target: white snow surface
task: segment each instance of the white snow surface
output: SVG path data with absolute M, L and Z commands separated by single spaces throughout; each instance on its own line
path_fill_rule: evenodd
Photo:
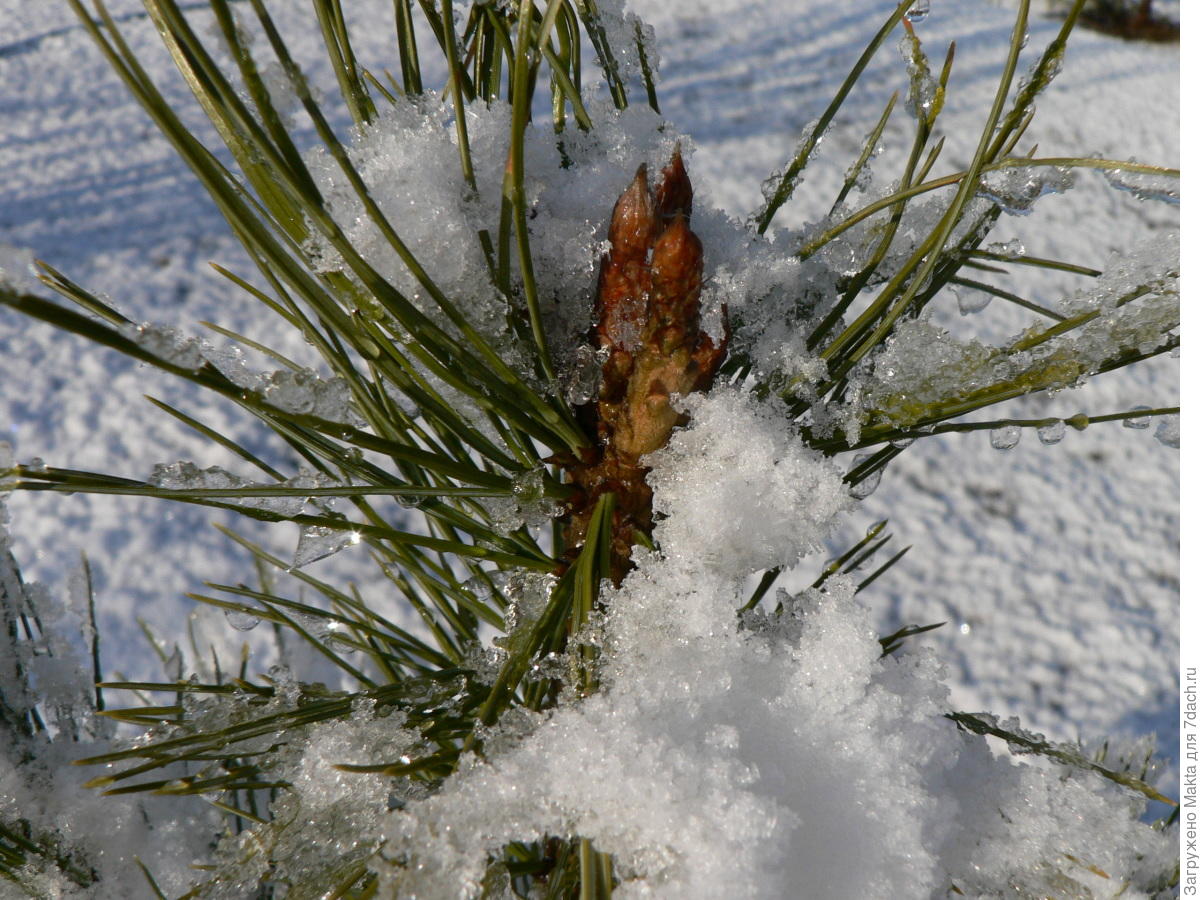
M 658 481 L 663 559 L 644 559 L 607 626 L 609 691 L 562 711 L 494 766 L 477 765 L 388 828 L 470 879 L 483 860 L 431 833 L 431 823 L 453 824 L 463 841 L 576 828 L 645 877 L 624 887 L 629 896 L 753 896 L 782 896 L 799 881 L 829 886 L 811 896 L 929 896 L 957 872 L 959 887 L 983 893 L 1012 875 L 1011 859 L 1053 852 L 1067 834 L 1090 865 L 1127 871 L 1139 843 L 1108 816 L 1117 801 L 1089 779 L 1069 780 L 968 747 L 941 711 L 987 709 L 1060 740 L 1155 733 L 1170 763 L 1159 788 L 1177 790 L 1178 454 L 1145 431 L 1098 424 L 1046 447 L 1028 435 L 1008 452 L 993 450 L 986 431 L 921 440 L 890 465 L 876 493 L 851 508 L 830 465 L 792 442 L 768 412 L 730 396 L 695 402 L 694 423 L 663 452 Z M 201 189 L 113 75 L 64 5 L 0 0 L 0 278 L 27 278 L 28 249 L 131 316 L 204 336 L 198 321 L 213 321 L 313 363 L 310 349 L 206 264 L 211 259 L 245 275 L 251 268 Z M 690 169 L 700 201 L 742 218 L 760 206 L 759 182 L 781 167 L 891 6 L 886 2 L 773 4 L 760 0 L 639 0 L 631 5 L 655 28 L 661 55 L 660 104 L 691 150 Z M 252 575 L 250 560 L 206 523 L 217 519 L 291 556 L 297 535 L 184 506 L 167 509 L 137 499 L 21 494 L 8 499 L 15 552 L 25 574 L 63 595 L 81 550 L 93 564 L 106 669 L 135 677 L 161 675 L 137 624 L 141 618 L 167 643 L 187 643 L 181 626 L 190 616 L 205 644 L 255 640 L 260 669 L 270 663 L 264 634 L 235 632 L 182 597 L 206 580 L 235 583 Z M 270 445 L 244 416 L 163 376 L 49 328 L 0 310 L 0 433 L 21 459 L 146 478 L 156 464 L 185 459 L 253 478 L 245 467 L 140 400 L 150 393 L 259 448 Z M 1129 44 L 1079 30 L 1022 146 L 1178 165 L 1179 48 Z M 1111 257 L 1176 225 L 1176 210 L 1121 192 L 1086 172 L 1072 191 L 1040 200 L 1030 216 L 1002 220 L 994 238 L 1019 239 L 1029 253 L 1104 268 Z M 919 30 L 932 61 L 954 39 L 958 51 L 942 128 L 951 134 L 936 171 L 964 168 L 972 148 L 964 141 L 986 109 L 1011 26 L 1011 10 L 973 0 L 937 1 Z M 793 229 L 825 214 L 847 166 L 890 92 L 907 86 L 894 41 L 869 69 L 778 222 Z M 1090 414 L 1178 403 L 1178 362 L 1162 357 L 1071 391 L 1015 401 L 985 417 Z M 823 556 L 809 545 L 823 539 L 834 556 L 882 517 L 910 554 L 858 598 L 837 578 L 820 594 L 802 594 Z M 734 634 L 738 572 L 792 563 L 803 554 L 810 565 L 785 578 L 787 621 Z M 192 126 L 206 127 L 135 0 L 113 0 L 133 43 Z M 669 487 L 700 483 L 706 465 L 712 490 L 736 497 L 757 473 L 777 488 L 758 508 L 699 532 L 694 492 Z M 1029 315 L 1000 301 L 963 319 L 950 296 L 934 322 L 952 333 L 994 339 L 1019 332 Z M 394 37 L 369 23 L 390 3 L 356 3 L 357 51 L 369 67 L 391 65 Z M 275 4 L 305 70 L 327 72 L 306 4 Z M 1070 277 L 1012 267 L 1004 286 L 1051 301 L 1084 286 Z M 1036 833 L 1021 835 L 968 802 L 974 785 L 987 781 L 998 803 L 1023 803 Z M 945 620 L 898 659 L 878 660 L 874 634 Z M 702 539 L 704 577 L 671 587 L 674 544 Z M 350 548 L 324 563 L 326 575 L 362 580 L 361 552 Z M 904 153 L 907 118 L 897 111 L 880 168 Z M 578 772 L 538 772 L 546 753 L 589 762 Z M 723 816 L 699 820 L 689 812 L 710 795 L 729 803 Z M 1058 24 L 1038 17 L 1029 24 L 1031 49 L 1050 41 Z M 704 413 L 716 404 L 738 425 L 731 437 Z M 686 621 L 682 633 L 655 634 L 652 617 Z M 786 508 L 802 499 L 804 524 L 785 532 Z M 488 822 L 460 818 L 483 802 L 497 810 Z M 619 739 L 628 745 L 606 755 L 589 752 Z M 367 582 L 362 589 L 386 602 L 386 587 Z M 583 790 L 623 782 L 609 797 Z M 990 834 L 986 849 L 966 843 Z

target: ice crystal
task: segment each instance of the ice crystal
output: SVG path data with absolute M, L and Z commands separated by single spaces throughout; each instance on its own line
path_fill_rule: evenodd
M 1122 423 L 1124 428 L 1135 429 L 1145 429 L 1149 427 L 1151 423 L 1151 416 L 1137 416 L 1124 419 Z M 1131 411 L 1136 412 L 1150 409 L 1150 407 L 1144 406 L 1137 406 Z
M 485 505 L 497 527 L 504 532 L 511 532 L 523 527 L 539 527 L 560 511 L 560 505 L 551 497 L 547 497 L 545 491 L 545 471 L 539 467 L 520 474 L 514 478 L 512 493 L 506 497 L 486 499 Z
M 940 86 L 930 70 L 918 40 L 914 34 L 906 34 L 900 38 L 900 50 L 908 71 L 910 83 L 910 89 L 906 99 L 906 107 L 910 115 L 922 120 L 934 113 L 939 102 Z M 912 19 L 912 11 L 910 8 L 909 21 L 918 21 Z
M 196 370 L 205 364 L 204 347 L 198 339 L 186 335 L 178 329 L 149 323 L 138 326 L 127 326 L 127 333 L 141 348 L 154 356 L 180 368 Z
M 981 311 L 987 307 L 992 299 L 992 295 L 987 292 L 964 286 L 954 286 L 950 288 L 957 298 L 957 303 L 960 314 L 964 316 Z
M 980 180 L 980 194 L 1000 207 L 1006 213 L 1017 215 L 1026 215 L 1030 213 L 1036 201 L 1047 194 L 1064 192 L 1074 185 L 1074 173 L 1066 168 L 1023 166 L 1007 166 L 986 171 Z
M 340 377 L 324 378 L 314 371 L 306 369 L 301 371 L 281 370 L 264 375 L 259 387 L 265 399 L 274 406 L 289 413 L 311 414 L 331 421 L 353 424 L 361 419 L 353 412 L 349 385 Z
M 361 539 L 360 533 L 351 529 L 339 529 L 318 525 L 306 525 L 302 527 L 293 559 L 293 568 L 299 568 L 332 555 L 350 546 L 357 544 Z
M 32 251 L 0 242 L 0 287 L 20 292 L 28 292 L 34 289 L 38 283 L 35 277 L 34 255 Z
M 1177 206 L 1180 202 L 1180 184 L 1178 176 L 1145 172 L 1135 172 L 1122 169 L 1102 169 L 1105 178 L 1112 187 L 1131 194 L 1141 200 L 1153 200 Z
M 1158 426 L 1155 432 L 1156 439 L 1166 446 L 1176 449 L 1180 449 L 1180 421 L 1178 415 L 1164 417 Z
M 296 475 L 276 484 L 262 485 L 233 474 L 217 466 L 202 469 L 187 460 L 169 464 L 157 464 L 147 480 L 149 484 L 167 490 L 184 492 L 220 489 L 251 489 L 256 487 L 313 488 L 334 486 L 340 483 L 328 476 L 303 469 Z M 307 501 L 303 496 L 248 496 L 219 497 L 219 502 L 265 510 L 289 518 L 301 513 Z
M 1019 443 L 1021 436 L 1021 428 L 1016 425 L 1004 425 L 990 430 L 990 442 L 992 447 L 998 450 L 1011 450 Z
M 987 245 L 985 249 L 989 252 L 993 253 L 1007 260 L 1015 260 L 1020 258 L 1025 255 L 1025 248 L 1021 241 L 1017 239 L 1013 239 L 1005 242 L 995 242 Z
M 581 406 L 594 399 L 600 386 L 602 367 L 607 354 L 604 349 L 597 349 L 587 345 L 582 345 L 576 348 L 570 363 L 562 374 L 566 399 L 573 405 Z
M 1054 445 L 1061 442 L 1065 434 L 1066 424 L 1063 420 L 1057 420 L 1048 424 L 1037 427 L 1037 435 L 1040 442 L 1044 445 Z

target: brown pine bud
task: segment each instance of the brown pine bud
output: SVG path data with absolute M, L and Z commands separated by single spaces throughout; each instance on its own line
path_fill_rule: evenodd
M 654 244 L 651 266 L 651 291 L 649 307 L 649 324 L 651 328 L 674 324 L 681 324 L 689 335 L 699 333 L 699 302 L 703 269 L 703 248 L 699 239 L 690 229 L 681 214 L 676 217 Z
M 631 184 L 615 204 L 608 234 L 611 249 L 602 262 L 597 299 L 597 324 L 596 335 L 599 347 L 612 347 L 619 351 L 632 351 L 640 341 L 650 283 L 649 265 L 647 258 L 658 228 L 643 166 Z
M 685 219 L 690 219 L 692 211 L 693 191 L 691 183 L 683 164 L 680 150 L 677 145 L 670 161 L 662 171 L 661 179 L 655 194 L 655 211 L 661 221 L 668 222 L 681 213 Z
M 700 330 L 700 299 L 703 271 L 703 246 L 688 224 L 693 202 L 692 188 L 677 147 L 651 199 L 644 165 L 615 204 L 609 231 L 610 250 L 602 261 L 596 304 L 597 325 L 592 339 L 596 347 L 609 349 L 596 402 L 581 412 L 581 420 L 593 425 L 601 454 L 568 468 L 568 480 L 580 488 L 580 496 L 569 508 L 566 535 L 569 560 L 582 542 L 597 501 L 604 492 L 614 494 L 610 577 L 618 584 L 631 566 L 632 547 L 646 538 L 652 526 L 653 495 L 645 480 L 649 470 L 642 462 L 644 456 L 665 446 L 673 429 L 686 419 L 671 406 L 671 397 L 709 388 L 725 353 L 725 334 L 717 342 Z
M 646 167 L 642 165 L 639 169 L 633 181 L 617 201 L 613 209 L 608 236 L 611 247 L 610 258 L 619 261 L 632 258 L 643 259 L 652 244 L 657 226 L 654 207 L 648 187 Z

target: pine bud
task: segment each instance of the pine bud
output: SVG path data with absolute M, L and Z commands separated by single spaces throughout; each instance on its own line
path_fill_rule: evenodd
M 629 569 L 631 549 L 651 531 L 653 498 L 642 457 L 665 446 L 673 429 L 686 419 L 670 405 L 672 396 L 708 389 L 724 356 L 726 335 L 715 341 L 700 328 L 700 300 L 703 272 L 703 245 L 688 225 L 694 192 L 677 148 L 651 199 L 644 165 L 614 206 L 609 232 L 610 250 L 602 262 L 597 295 L 594 346 L 608 349 L 597 398 L 580 416 L 592 428 L 601 453 L 568 468 L 568 477 L 580 490 L 569 511 L 567 533 L 568 559 L 578 551 L 599 496 L 607 492 L 615 496 L 611 577 L 618 584 Z

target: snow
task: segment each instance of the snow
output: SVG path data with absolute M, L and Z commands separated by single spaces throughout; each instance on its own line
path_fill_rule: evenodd
M 834 575 L 821 590 L 781 596 L 782 611 L 736 625 L 736 581 L 718 566 L 688 564 L 666 547 L 661 558 L 644 557 L 619 591 L 609 597 L 611 613 L 604 622 L 602 692 L 530 724 L 527 711 L 512 716 L 520 742 L 465 763 L 438 793 L 412 803 L 383 823 L 382 862 L 376 865 L 385 890 L 399 897 L 472 897 L 486 870 L 482 848 L 497 849 L 510 840 L 534 840 L 543 834 L 587 834 L 598 850 L 616 854 L 621 898 L 790 897 L 802 883 L 804 897 L 942 897 L 952 884 L 971 898 L 1022 890 L 1035 893 L 1086 886 L 1094 897 L 1142 896 L 1136 874 L 1168 859 L 1173 848 L 1149 827 L 1134 822 L 1141 807 L 1091 777 L 1067 776 L 995 756 L 981 742 L 968 742 L 943 715 L 947 701 L 942 669 L 931 650 L 880 660 L 878 644 L 852 580 Z M 834 488 L 839 480 L 816 461 L 817 475 Z M 1095 869 L 1122 873 L 1118 878 L 1096 876 Z
M 689 552 L 729 578 L 775 567 L 789 567 L 821 546 L 837 514 L 849 508 L 848 492 L 836 467 L 793 434 L 785 411 L 754 401 L 743 391 L 723 387 L 703 397 L 689 397 L 681 404 L 691 417 L 688 427 L 674 436 L 668 446 L 648 459 L 653 468 L 649 481 L 655 492 L 656 512 L 665 517 L 654 533 L 665 555 L 685 558 Z M 714 522 L 712 510 L 722 510 L 722 516 Z
M 1120 887 L 1085 867 L 1133 875 L 1163 852 L 1126 798 L 1092 777 L 1015 764 L 965 740 L 940 714 L 948 709 L 992 709 L 1060 740 L 1157 733 L 1169 758 L 1176 742 L 1179 420 L 1154 429 L 1051 426 L 1040 442 L 982 432 L 923 439 L 899 456 L 864 503 L 851 504 L 833 467 L 799 444 L 777 410 L 728 389 L 687 401 L 694 420 L 659 456 L 655 473 L 662 558 L 647 558 L 615 596 L 604 628 L 606 690 L 541 722 L 502 723 L 521 739 L 490 763 L 470 762 L 440 795 L 412 800 L 384 824 L 371 817 L 383 804 L 325 763 L 394 758 L 387 725 L 361 720 L 353 733 L 316 726 L 302 755 L 281 762 L 297 785 L 298 821 L 360 830 L 328 853 L 353 852 L 385 833 L 428 860 L 427 869 L 383 872 L 412 896 L 447 896 L 445 885 L 483 877 L 481 848 L 551 833 L 584 833 L 618 856 L 627 896 L 786 896 L 790 884 L 828 885 L 826 896 L 931 896 L 951 880 L 968 895 L 1063 890 L 1057 871 L 1104 897 Z M 205 265 L 210 258 L 245 275 L 249 267 L 200 191 L 100 60 L 84 33 L 47 6 L 0 0 L 0 84 L 20 86 L 0 92 L 0 280 L 26 286 L 33 253 L 157 330 L 142 335 L 198 365 L 195 320 L 210 320 L 279 348 L 302 366 L 317 365 L 311 349 Z M 781 166 L 891 4 L 866 0 L 845 3 L 633 2 L 658 37 L 661 107 L 685 140 L 699 200 L 694 226 L 706 244 L 708 315 L 765 295 L 767 314 L 747 332 L 754 358 L 790 379 L 821 375 L 795 331 L 771 326 L 800 265 L 779 239 L 735 239 L 736 221 L 759 207 L 759 180 Z M 251 484 L 245 465 L 139 401 L 148 392 L 269 453 L 248 417 L 146 369 L 0 311 L 0 439 L 15 443 L 17 458 L 136 476 L 167 459 L 197 459 L 185 477 Z M 17 495 L 9 499 L 15 553 L 26 575 L 66 594 L 67 561 L 85 549 L 95 572 L 106 666 L 139 677 L 159 674 L 135 621 L 175 642 L 193 606 L 181 596 L 207 580 L 238 583 L 251 562 L 205 523 L 215 518 L 292 557 L 295 530 L 250 526 L 234 516 L 134 499 Z M 1147 241 L 1169 259 L 1164 233 L 1178 221 L 1167 187 L 1145 178 L 1084 173 L 1067 193 L 1043 197 L 1055 172 L 1006 169 L 993 185 L 1014 211 L 993 233 L 1038 255 L 1066 259 L 1115 273 L 1076 298 L 1079 280 L 1011 265 L 1002 286 L 1050 305 L 1104 311 L 1136 275 L 1111 258 Z M 1123 43 L 1080 30 L 1023 146 L 1178 165 L 1179 49 Z M 677 138 L 593 98 L 599 129 L 569 149 L 587 177 L 567 179 L 553 150 L 530 161 L 535 240 L 554 250 L 536 262 L 561 306 L 551 331 L 560 360 L 574 356 L 608 209 L 640 161 L 661 165 Z M 952 38 L 959 47 L 941 124 L 951 135 L 937 171 L 965 168 L 971 148 L 958 139 L 986 108 L 1011 14 L 975 1 L 935 4 L 919 30 L 931 61 Z M 459 179 L 453 129 L 384 118 L 357 151 L 393 222 Z M 894 43 L 876 63 L 778 220 L 781 236 L 827 214 L 849 161 L 905 66 Z M 446 272 L 484 329 L 500 314 L 478 258 L 475 229 L 497 211 L 456 189 L 433 199 L 438 233 L 415 251 L 431 271 Z M 1177 363 L 1163 357 L 1070 391 L 1013 401 L 995 416 L 1058 418 L 1177 403 Z M 839 577 L 808 593 L 824 541 L 836 555 L 880 517 L 912 552 L 861 596 Z M 106 873 L 127 865 L 131 846 L 173 845 L 167 836 L 141 837 L 137 803 L 77 794 L 80 777 L 62 777 L 44 808 L 82 810 L 64 827 L 103 833 L 97 822 L 120 821 Z M 1029 314 L 996 300 L 964 319 L 952 298 L 912 344 L 970 360 L 972 336 L 998 342 L 1030 326 Z M 782 615 L 736 630 L 746 574 L 808 559 L 780 580 Z M 349 194 L 337 193 L 333 213 L 373 265 L 420 295 Z M 186 106 L 186 92 L 133 1 L 112 3 L 170 99 Z M 501 112 L 471 111 L 472 142 L 486 152 L 480 178 L 492 182 L 504 160 L 485 151 L 508 127 Z M 263 388 L 279 406 L 301 410 L 319 373 L 277 373 Z M 945 620 L 900 657 L 879 660 L 875 634 Z M 237 620 L 207 632 L 224 649 L 257 640 L 252 668 L 270 664 L 267 628 L 244 634 Z M 307 12 L 278 10 L 305 69 L 318 70 L 323 50 L 297 27 Z M 872 184 L 883 190 L 912 123 L 895 115 Z M 390 60 L 394 37 L 366 21 L 354 33 L 363 60 Z M 328 574 L 362 581 L 362 556 L 349 549 L 320 564 Z M 212 825 L 166 803 L 185 847 Z M 816 298 L 845 245 L 818 257 L 805 274 Z M 146 864 L 182 890 L 186 861 L 163 854 Z M 517 521 L 550 515 L 542 497 L 525 497 L 505 512 Z M 326 380 L 329 406 L 302 408 L 337 420 L 347 404 L 338 382 Z M 0 795 L 14 809 L 34 802 L 17 780 L 6 776 Z M 1058 24 L 1032 19 L 1030 47 L 1047 43 Z M 700 548 L 698 570 L 679 568 L 683 545 Z M 546 771 L 547 753 L 578 766 Z M 703 515 L 713 502 L 732 513 L 719 521 Z M 1159 784 L 1174 792 L 1177 770 Z
M 44 630 L 33 639 L 17 641 L 6 611 L 0 655 L 1 695 L 6 709 L 22 714 L 42 702 L 50 728 L 61 738 L 51 742 L 46 733 L 19 735 L 7 718 L 3 723 L 6 740 L 0 750 L 0 816 L 6 824 L 26 821 L 36 837 L 55 835 L 55 848 L 74 865 L 67 876 L 32 859 L 22 870 L 22 878 L 39 897 L 86 896 L 78 890 L 81 859 L 72 855 L 83 843 L 88 846 L 87 866 L 98 883 L 111 886 L 113 897 L 140 891 L 145 883 L 135 863 L 139 858 L 156 872 L 164 889 L 183 891 L 190 881 L 190 847 L 201 847 L 219 825 L 214 812 L 180 798 L 106 797 L 83 786 L 95 773 L 71 765 L 83 748 L 111 738 L 114 724 L 83 713 L 91 694 L 91 668 L 70 638 L 87 629 L 85 576 L 76 565 L 68 573 L 72 590 L 67 603 L 38 584 L 21 584 L 12 563 L 10 536 L 4 522 L 4 505 L 0 501 L 0 594 L 10 599 L 24 593 L 35 607 Z M 6 879 L 1 879 L 0 897 L 30 897 Z
M 648 109 L 639 106 L 618 112 L 610 100 L 597 94 L 588 107 L 595 126 L 589 133 L 573 129 L 557 140 L 549 123 L 534 124 L 527 132 L 525 165 L 527 202 L 534 213 L 529 225 L 539 292 L 546 302 L 546 325 L 555 357 L 565 363 L 577 349 L 589 324 L 595 275 L 613 202 L 642 162 L 661 169 L 679 137 Z M 505 350 L 507 302 L 492 282 L 477 233 L 499 221 L 501 196 L 495 191 L 474 192 L 464 187 L 455 130 L 442 114 L 437 93 L 430 92 L 422 104 L 391 109 L 357 135 L 350 156 L 388 221 L 402 224 L 401 235 L 424 271 L 436 274 L 438 284 L 475 329 Z M 330 211 L 361 256 L 443 327 L 451 326 L 381 230 L 373 222 L 328 153 L 316 151 L 308 158 L 318 185 L 330 199 Z M 466 107 L 467 130 L 478 185 L 501 184 L 511 124 L 508 106 L 478 101 Z M 319 235 L 312 236 L 311 248 L 325 270 L 352 273 L 336 248 Z M 505 360 L 520 371 L 532 372 L 531 361 L 514 358 Z

